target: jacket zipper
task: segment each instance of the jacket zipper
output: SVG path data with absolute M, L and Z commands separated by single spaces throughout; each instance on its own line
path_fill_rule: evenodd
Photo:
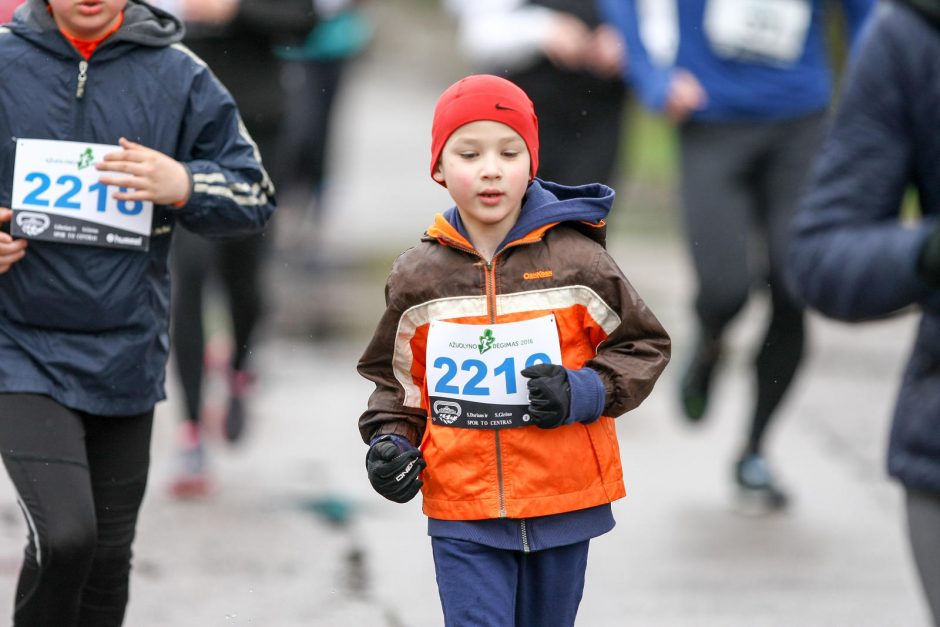
M 506 518 L 507 514 L 505 506 L 505 501 L 503 483 L 503 473 L 501 452 L 500 429 L 494 429 L 497 470 L 498 496 L 499 510 L 498 518 Z
M 521 519 L 520 521 L 521 535 L 523 547 L 523 552 L 527 553 L 531 551 L 529 546 L 526 519 Z
M 496 318 L 495 307 L 496 291 L 494 270 L 496 259 L 502 252 L 517 244 L 509 244 L 496 254 L 492 260 L 487 260 L 477 251 L 471 248 L 467 248 L 447 238 L 449 245 L 484 259 L 485 265 L 484 275 L 487 306 L 491 323 L 495 323 Z M 507 518 L 503 480 L 503 470 L 501 448 L 500 429 L 494 429 L 494 435 L 496 452 L 499 518 Z M 524 546 L 527 546 L 527 538 L 525 534 L 524 522 L 523 529 Z
M 487 301 L 487 308 L 489 313 L 490 323 L 494 324 L 496 320 L 495 307 L 496 290 L 495 281 L 495 256 L 492 261 L 487 261 L 485 265 L 485 285 Z
M 82 99 L 84 94 L 87 77 L 88 62 L 82 59 L 79 63 L 79 69 L 76 93 L 76 99 Z
M 507 517 L 507 513 L 505 505 L 505 498 L 501 446 L 500 430 L 495 428 L 494 433 L 496 453 L 498 494 L 499 512 L 499 517 L 503 518 Z M 491 323 L 495 323 L 496 316 L 495 311 L 495 274 L 494 270 L 495 262 L 495 256 L 494 259 L 485 262 L 485 286 L 488 312 Z

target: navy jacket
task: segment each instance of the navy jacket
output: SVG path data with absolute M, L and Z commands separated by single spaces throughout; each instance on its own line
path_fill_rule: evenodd
M 940 290 L 930 289 L 917 274 L 917 259 L 926 238 L 940 220 L 940 30 L 929 19 L 940 21 L 940 7 L 935 3 L 909 1 L 880 6 L 847 80 L 842 102 L 813 173 L 794 226 L 789 266 L 793 286 L 811 306 L 832 317 L 855 321 L 882 316 L 915 304 L 924 311 L 918 336 L 907 366 L 895 412 L 888 457 L 889 472 L 907 486 L 940 492 Z M 908 185 L 917 189 L 924 218 L 915 225 L 901 223 L 898 212 Z
M 85 61 L 58 31 L 43 0 L 30 0 L 16 12 L 13 24 L 0 28 L 0 201 L 1 207 L 10 207 L 16 138 L 49 139 L 115 144 L 122 136 L 164 153 L 187 165 L 193 175 L 192 197 L 183 209 L 155 206 L 150 251 L 142 252 L 32 241 L 23 259 L 0 277 L 0 392 L 28 392 L 49 395 L 67 407 L 102 415 L 126 415 L 146 411 L 164 397 L 164 373 L 168 350 L 169 277 L 166 262 L 175 221 L 195 232 L 215 237 L 261 230 L 274 208 L 273 188 L 230 95 L 199 59 L 179 43 L 184 33 L 177 19 L 138 0 L 129 0 L 121 28 L 104 42 L 87 62 L 83 93 L 79 96 L 79 75 Z

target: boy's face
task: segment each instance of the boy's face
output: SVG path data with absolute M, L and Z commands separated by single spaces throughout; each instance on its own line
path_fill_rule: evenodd
M 128 0 L 48 0 L 55 21 L 59 28 L 73 37 L 84 40 L 95 40 L 105 35 L 116 23 Z
M 433 178 L 446 186 L 460 213 L 461 218 L 470 232 L 480 229 L 503 229 L 507 232 L 517 220 L 530 178 L 530 157 L 525 143 L 521 136 L 510 127 L 499 122 L 483 120 L 472 122 L 458 128 L 448 139 L 444 146 Z

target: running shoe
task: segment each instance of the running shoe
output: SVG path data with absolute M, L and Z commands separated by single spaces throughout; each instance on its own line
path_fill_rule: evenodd
M 702 420 L 706 412 L 712 379 L 714 372 L 719 360 L 721 351 L 719 342 L 700 338 L 697 343 L 692 357 L 682 377 L 680 385 L 680 396 L 685 417 L 691 422 L 698 422 Z
M 171 482 L 169 487 L 171 495 L 177 498 L 191 498 L 198 497 L 208 494 L 211 489 L 211 484 L 208 473 L 205 452 L 198 425 L 188 420 L 184 425 L 182 439 L 177 455 L 178 470 Z
M 744 505 L 751 509 L 755 508 L 761 511 L 774 511 L 784 509 L 788 503 L 788 496 L 780 487 L 776 481 L 768 463 L 764 457 L 755 453 L 748 453 L 735 463 L 735 480 Z

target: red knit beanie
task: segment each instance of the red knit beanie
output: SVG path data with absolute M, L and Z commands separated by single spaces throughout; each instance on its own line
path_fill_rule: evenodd
M 535 177 L 538 167 L 539 140 L 538 135 L 538 123 L 533 104 L 524 91 L 512 82 L 494 75 L 471 75 L 456 82 L 443 92 L 436 105 L 432 124 L 431 173 L 433 178 L 444 145 L 452 133 L 465 124 L 482 120 L 496 121 L 507 125 L 519 134 L 526 144 L 530 157 L 530 177 Z

